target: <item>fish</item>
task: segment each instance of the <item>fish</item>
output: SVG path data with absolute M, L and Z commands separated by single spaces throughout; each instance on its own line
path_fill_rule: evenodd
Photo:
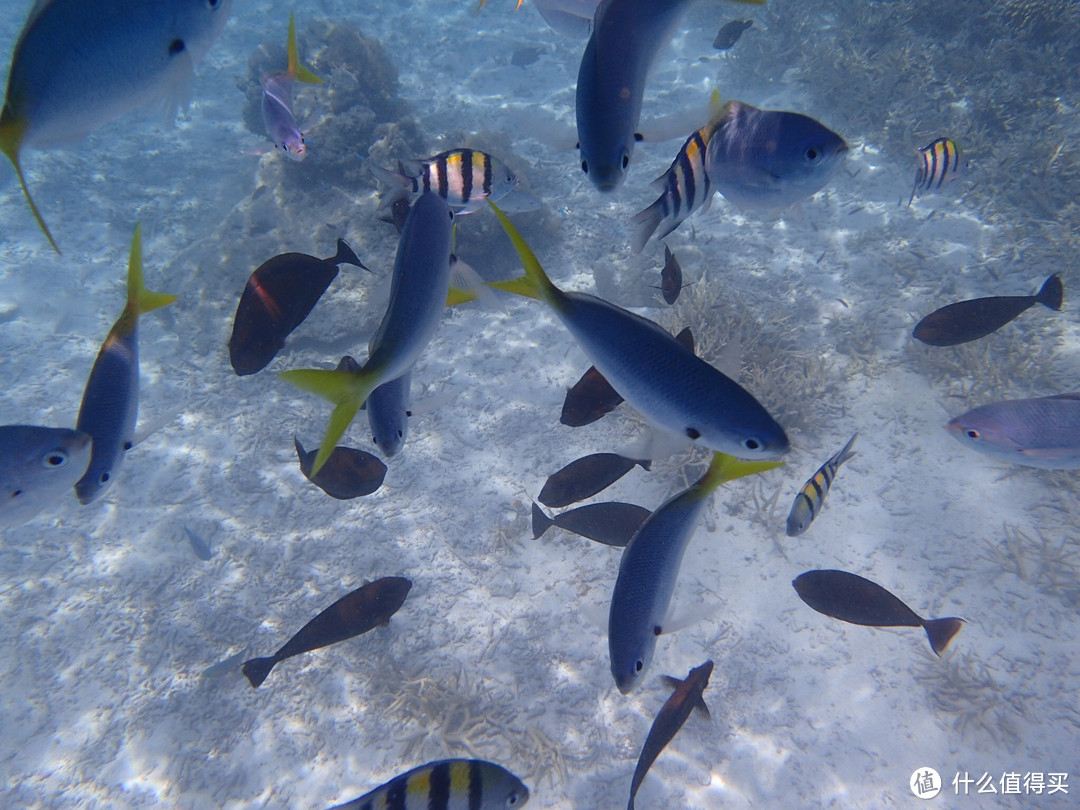
M 570 37 L 585 37 L 589 35 L 598 0 L 533 0 L 533 4 L 547 24 L 558 33 Z M 476 13 L 486 4 L 487 0 L 481 0 Z M 518 0 L 515 10 L 521 7 L 523 0 Z
M 348 802 L 334 806 L 331 810 L 466 810 L 509 810 L 524 806 L 529 798 L 529 790 L 518 778 L 502 766 L 486 761 L 471 759 L 449 759 L 429 763 L 402 774 L 374 790 Z
M 611 599 L 608 625 L 610 669 L 620 693 L 627 694 L 639 684 L 647 672 L 653 656 L 657 638 L 662 632 L 682 559 L 699 519 L 713 492 L 723 483 L 774 468 L 783 463 L 776 461 L 742 461 L 723 453 L 715 453 L 703 476 L 693 485 L 664 502 L 644 523 L 625 548 Z
M 27 425 L 2 425 L 0 429 L 0 529 L 13 527 L 26 523 L 46 508 L 61 502 L 71 488 L 86 472 L 92 456 L 92 441 L 88 434 L 78 430 Z
M 919 165 L 917 169 L 911 194 L 908 205 L 910 206 L 916 196 L 921 196 L 921 193 L 940 189 L 944 184 L 960 179 L 968 162 L 961 163 L 961 152 L 955 141 L 942 136 L 919 150 Z
M 707 688 L 714 666 L 713 660 L 708 660 L 702 665 L 692 668 L 684 680 L 664 675 L 665 684 L 674 690 L 661 708 L 653 722 L 641 751 L 632 779 L 627 810 L 634 810 L 636 794 L 648 771 L 659 755 L 679 731 L 694 710 L 698 710 L 706 719 L 712 719 L 709 710 L 703 699 L 703 692 Z
M 174 110 L 189 92 L 194 66 L 217 39 L 228 18 L 233 0 L 114 0 L 107 7 L 82 0 L 36 0 L 13 48 L 4 102 L 0 112 L 0 149 L 11 163 L 36 222 L 54 250 L 60 250 L 31 194 L 20 163 L 25 148 L 42 149 L 76 142 L 95 129 L 133 110 L 165 97 Z
M 638 530 L 644 521 L 651 513 L 648 509 L 634 504 L 615 502 L 594 503 L 572 509 L 549 518 L 534 501 L 532 511 L 532 521 L 533 539 L 539 539 L 552 525 L 609 546 L 624 547 Z
M 203 561 L 209 561 L 213 555 L 213 550 L 208 541 L 195 532 L 186 525 L 184 525 L 183 529 L 193 552 L 197 558 Z
M 648 471 L 651 466 L 650 460 L 635 460 L 612 453 L 596 453 L 577 459 L 548 477 L 538 497 L 539 502 L 551 508 L 563 507 L 590 497 L 609 487 L 637 465 Z
M 855 574 L 838 570 L 812 570 L 799 575 L 792 584 L 802 601 L 819 613 L 854 624 L 876 627 L 888 627 L 903 626 L 924 628 L 934 652 L 940 655 L 961 628 L 965 620 L 955 617 L 924 620 L 899 599 L 880 585 Z
M 100 497 L 111 484 L 125 453 L 133 444 L 138 408 L 139 366 L 138 320 L 141 315 L 173 303 L 178 296 L 148 291 L 143 281 L 141 225 L 136 225 L 128 258 L 127 299 L 124 310 L 112 327 L 100 349 L 85 386 L 76 428 L 92 437 L 92 456 L 87 470 L 74 487 L 80 503 L 86 505 Z
M 662 239 L 672 232 L 696 210 L 706 211 L 710 206 L 714 190 L 705 167 L 708 142 L 715 130 L 715 125 L 711 123 L 691 133 L 680 149 L 675 159 L 665 173 L 652 182 L 661 192 L 660 196 L 647 208 L 635 215 L 631 221 L 636 227 L 632 241 L 632 250 L 635 254 L 640 252 L 651 237 L 656 234 L 657 239 Z
M 311 472 L 317 451 L 305 451 L 299 440 L 294 436 L 294 446 L 299 459 L 301 471 L 307 479 L 335 499 L 346 500 L 371 494 L 381 487 L 387 471 L 386 464 L 370 453 L 358 449 L 341 446 L 335 447 L 324 465 L 316 475 Z
M 1006 400 L 977 407 L 949 421 L 945 427 L 952 436 L 969 448 L 1005 462 L 1047 469 L 1080 469 L 1080 391 L 1039 398 Z
M 733 47 L 745 31 L 749 29 L 753 26 L 753 20 L 740 20 L 736 19 L 729 22 L 720 28 L 713 42 L 713 48 L 719 50 L 727 50 Z
M 688 285 L 683 285 L 682 269 L 678 259 L 665 244 L 665 264 L 661 272 L 661 284 L 659 288 L 666 303 L 672 305 L 677 301 L 683 287 Z
M 560 415 L 560 423 L 572 427 L 580 427 L 595 422 L 614 409 L 624 401 L 595 367 L 591 366 L 567 392 Z M 690 328 L 686 327 L 676 336 L 676 340 L 685 346 L 689 351 L 694 352 L 694 341 Z
M 931 346 L 952 346 L 976 340 L 997 331 L 1037 303 L 1059 312 L 1063 307 L 1064 285 L 1057 274 L 1048 277 L 1036 295 L 1022 296 L 992 296 L 956 302 L 940 308 L 920 320 L 913 331 L 913 337 Z
M 368 583 L 342 597 L 311 620 L 272 656 L 247 660 L 240 669 L 255 689 L 262 684 L 275 665 L 286 659 L 349 639 L 367 632 L 377 626 L 387 626 L 391 617 L 402 607 L 412 585 L 411 581 L 402 577 L 384 577 Z
M 516 187 L 519 182 L 517 176 L 500 161 L 487 153 L 467 148 L 458 148 L 445 151 L 433 156 L 415 161 L 414 167 L 399 162 L 397 173 L 373 166 L 372 173 L 392 187 L 391 200 L 395 202 L 402 197 L 430 191 L 435 192 L 460 214 L 472 213 L 480 207 L 485 199 L 501 199 Z
M 843 138 L 814 119 L 800 113 L 763 110 L 740 101 L 730 101 L 722 109 L 715 122 L 715 129 L 708 141 L 705 164 L 710 183 L 730 202 L 744 210 L 774 211 L 809 197 L 824 187 L 846 159 L 848 147 Z
M 408 418 L 410 413 L 407 407 L 410 395 L 411 379 L 411 370 L 397 378 L 387 381 L 373 390 L 365 404 L 373 441 L 388 459 L 398 453 L 405 442 Z
M 803 486 L 795 498 L 787 519 L 786 530 L 787 536 L 794 537 L 802 534 L 807 530 L 819 511 L 840 466 L 856 453 L 851 449 L 857 437 L 856 432 L 842 449 L 828 459 Z
M 322 79 L 300 62 L 296 40 L 295 15 L 290 13 L 287 43 L 288 66 L 286 71 L 266 74 L 259 78 L 262 89 L 261 109 L 265 127 L 276 148 L 280 148 L 292 159 L 301 160 L 306 156 L 307 148 L 304 136 L 296 122 L 292 111 L 293 87 L 296 82 L 315 84 L 322 83 Z
M 201 672 L 199 678 L 201 683 L 208 683 L 219 679 L 231 672 L 235 671 L 239 671 L 243 661 L 246 659 L 250 648 L 246 646 L 236 653 L 221 661 L 211 665 Z
M 323 260 L 303 253 L 289 252 L 275 256 L 260 265 L 250 276 L 238 304 L 229 343 L 230 362 L 236 374 L 242 376 L 254 374 L 266 367 L 284 346 L 286 338 L 304 321 L 338 274 L 340 264 L 349 264 L 371 272 L 358 258 L 344 239 L 338 239 L 336 255 Z
M 525 270 L 525 275 L 515 280 L 489 283 L 492 287 L 528 297 L 536 297 L 548 304 L 598 370 L 621 396 L 657 429 L 690 439 L 696 445 L 746 458 L 774 458 L 787 452 L 789 444 L 782 427 L 748 391 L 687 349 L 656 323 L 589 294 L 559 290 L 550 280 L 527 244 L 496 204 L 489 202 L 516 248 Z
M 450 289 L 452 226 L 454 217 L 443 197 L 426 190 L 412 207 L 401 233 L 392 277 L 390 298 L 383 319 L 369 343 L 369 354 L 364 366 L 355 371 L 302 369 L 284 372 L 278 377 L 301 389 L 315 393 L 332 402 L 335 407 L 312 467 L 312 474 L 317 475 L 361 406 L 375 388 L 408 372 L 426 348 L 439 325 Z

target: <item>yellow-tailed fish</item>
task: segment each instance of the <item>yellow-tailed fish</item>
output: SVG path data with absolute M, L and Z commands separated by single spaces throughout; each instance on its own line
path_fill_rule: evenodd
M 305 369 L 284 372 L 278 376 L 295 386 L 319 395 L 333 403 L 335 407 L 310 474 L 316 476 L 359 409 L 374 389 L 409 372 L 432 338 L 442 316 L 449 290 L 452 214 L 444 199 L 433 192 L 424 192 L 412 207 L 401 232 L 387 310 L 369 345 L 368 360 L 356 371 Z
M 920 159 L 908 205 L 910 206 L 914 198 L 924 192 L 938 190 L 945 184 L 959 178 L 967 164 L 961 161 L 961 152 L 955 141 L 941 136 L 920 150 Z
M 858 435 L 854 434 L 844 447 L 826 461 L 804 485 L 795 498 L 787 519 L 786 532 L 788 536 L 798 536 L 806 531 L 818 513 L 828 492 L 840 466 L 856 454 L 851 449 Z
M 518 252 L 526 274 L 515 280 L 491 283 L 492 287 L 546 301 L 600 373 L 621 396 L 656 428 L 685 437 L 699 445 L 747 459 L 777 458 L 788 450 L 788 439 L 781 427 L 749 392 L 690 351 L 656 323 L 589 294 L 559 290 L 549 279 L 532 251 L 504 214 L 491 204 Z
M 287 44 L 287 70 L 260 76 L 260 84 L 263 90 L 261 108 L 265 126 L 276 147 L 282 149 L 291 159 L 302 160 L 306 155 L 307 148 L 303 132 L 299 129 L 291 109 L 293 97 L 293 86 L 295 82 L 310 83 L 322 83 L 322 79 L 300 62 L 297 45 L 294 14 L 290 14 Z
M 125 452 L 132 446 L 138 410 L 139 365 L 138 320 L 140 315 L 165 306 L 176 300 L 177 296 L 146 290 L 143 280 L 141 226 L 136 225 L 129 256 L 126 305 L 122 313 L 109 332 L 98 354 L 85 387 L 76 427 L 93 438 L 93 446 L 91 460 L 87 471 L 74 487 L 80 503 L 87 504 L 99 497 L 112 482 Z
M 723 483 L 774 468 L 783 463 L 774 461 L 741 461 L 722 453 L 715 453 L 708 469 L 701 479 L 657 508 L 643 524 L 624 550 L 611 601 L 609 619 L 609 650 L 611 671 L 620 692 L 627 693 L 636 687 L 647 672 L 653 656 L 657 638 L 662 632 L 684 553 L 695 531 L 698 520 L 714 491 Z
M 330 810 L 428 810 L 515 810 L 525 805 L 529 798 L 529 791 L 520 779 L 501 766 L 494 763 L 472 759 L 451 759 L 428 763 L 398 776 L 376 789 L 351 801 L 336 806 Z
M 70 497 L 70 489 L 84 474 L 90 462 L 92 449 L 90 436 L 77 430 L 26 425 L 0 425 L 0 529 L 20 525 L 30 520 L 42 510 L 58 504 L 66 497 Z
M 4 103 L 0 116 L 0 148 L 14 167 L 35 218 L 55 250 L 57 246 L 30 194 L 19 160 L 24 148 L 43 148 L 75 142 L 98 127 L 152 101 L 165 98 L 174 106 L 184 101 L 194 66 L 219 35 L 228 17 L 233 0 L 110 0 L 106 3 L 83 0 L 37 0 L 14 46 Z

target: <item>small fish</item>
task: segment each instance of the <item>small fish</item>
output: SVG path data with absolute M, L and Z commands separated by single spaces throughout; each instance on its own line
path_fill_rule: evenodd
M 381 460 L 366 451 L 342 446 L 335 447 L 324 465 L 315 476 L 311 472 L 317 451 L 306 452 L 298 439 L 294 436 L 294 445 L 299 459 L 301 471 L 307 479 L 335 499 L 346 500 L 371 494 L 380 488 L 388 468 Z
M 691 134 L 684 143 L 668 170 L 652 183 L 662 192 L 654 203 L 634 216 L 631 221 L 636 227 L 632 242 L 633 253 L 639 253 L 655 232 L 658 239 L 662 239 L 673 231 L 696 210 L 706 211 L 710 206 L 714 191 L 705 167 L 708 142 L 716 126 L 710 123 Z
M 804 485 L 796 496 L 787 519 L 786 534 L 791 537 L 800 535 L 807 530 L 819 511 L 841 464 L 856 454 L 851 449 L 858 434 L 854 434 L 843 448 L 826 461 Z
M 721 50 L 727 50 L 733 47 L 744 32 L 753 26 L 753 20 L 732 20 L 720 28 L 714 40 L 713 45 L 714 49 Z
M 209 543 L 202 537 L 185 524 L 183 528 L 193 552 L 197 558 L 203 561 L 209 561 L 213 555 L 213 550 Z
M 782 428 L 748 391 L 685 348 L 657 324 L 590 294 L 562 291 L 551 282 L 528 245 L 497 206 L 491 204 L 522 260 L 526 275 L 510 281 L 490 283 L 493 287 L 528 297 L 536 297 L 548 304 L 589 358 L 614 389 L 653 426 L 668 433 L 683 436 L 704 447 L 745 457 L 774 458 L 788 451 L 788 439 Z
M 44 509 L 60 502 L 68 495 L 68 491 L 85 473 L 90 462 L 92 453 L 91 436 L 78 430 L 22 425 L 0 425 L 0 529 L 24 524 Z
M 369 354 L 365 365 L 357 371 L 306 369 L 283 372 L 280 377 L 299 388 L 319 395 L 336 405 L 312 468 L 312 474 L 317 475 L 360 407 L 375 388 L 408 372 L 426 348 L 441 320 L 450 287 L 452 226 L 454 217 L 443 198 L 433 192 L 424 192 L 412 207 L 400 237 L 386 313 L 369 343 Z
M 626 695 L 637 686 L 649 668 L 655 648 L 657 637 L 661 634 L 685 550 L 694 534 L 698 520 L 713 492 L 723 483 L 774 468 L 782 463 L 774 461 L 741 461 L 722 453 L 715 453 L 708 469 L 697 482 L 668 500 L 651 514 L 624 550 L 610 605 L 609 622 L 609 643 L 610 669 L 619 691 Z
M 260 84 L 263 90 L 261 105 L 263 120 L 268 133 L 276 147 L 280 148 L 292 159 L 301 160 L 306 156 L 307 150 L 305 139 L 296 122 L 292 111 L 293 87 L 296 82 L 316 84 L 324 81 L 300 62 L 297 45 L 294 14 L 290 13 L 287 44 L 288 66 L 286 71 L 267 74 L 260 77 Z
M 844 163 L 849 148 L 842 137 L 808 116 L 792 112 L 763 110 L 738 101 L 727 102 L 715 123 L 717 127 L 708 142 L 705 163 L 710 182 L 726 199 L 742 209 L 771 211 L 790 205 L 812 195 L 821 189 Z
M 44 148 L 76 142 L 90 132 L 132 110 L 164 98 L 174 110 L 187 96 L 195 65 L 217 38 L 228 18 L 232 0 L 115 0 L 106 7 L 83 0 L 36 0 L 13 49 L 4 104 L 0 113 L 0 150 L 10 159 L 37 223 L 55 250 L 60 251 L 32 198 L 19 161 L 24 148 Z
M 510 64 L 517 67 L 525 68 L 537 62 L 544 51 L 540 48 L 527 46 L 517 48 L 513 53 L 510 60 Z
M 367 270 L 344 240 L 338 238 L 336 255 L 327 259 L 292 252 L 275 256 L 262 264 L 251 274 L 239 301 L 229 342 L 230 362 L 236 374 L 242 376 L 256 373 L 266 367 L 284 346 L 286 338 L 303 322 L 338 274 L 340 264 L 349 264 Z
M 917 169 L 911 194 L 908 205 L 910 206 L 916 196 L 920 196 L 922 192 L 938 190 L 946 183 L 954 181 L 960 177 L 967 166 L 967 162 L 961 163 L 961 152 L 955 141 L 942 136 L 919 150 L 920 164 Z
M 1067 393 L 1043 398 L 1007 400 L 981 406 L 951 420 L 945 427 L 950 434 L 967 447 L 1005 462 L 1048 469 L 1080 469 L 1080 393 Z
M 518 185 L 518 178 L 501 162 L 485 152 L 466 148 L 449 150 L 417 161 L 414 167 L 399 162 L 399 169 L 397 173 L 372 166 L 373 173 L 393 188 L 392 198 L 395 202 L 403 196 L 431 191 L 443 198 L 459 214 L 471 213 L 478 209 L 485 199 L 499 200 Z
M 96 500 L 112 482 L 125 452 L 132 447 L 138 408 L 139 365 L 138 320 L 140 315 L 171 304 L 178 296 L 151 292 L 145 288 L 143 281 L 141 226 L 136 225 L 129 255 L 126 304 L 122 313 L 111 329 L 100 349 L 86 384 L 76 425 L 77 429 L 91 436 L 93 440 L 92 456 L 88 469 L 74 487 L 78 498 L 84 505 Z
M 242 672 L 255 689 L 262 683 L 276 664 L 288 658 L 340 642 L 367 632 L 377 626 L 387 626 L 391 617 L 402 607 L 412 585 L 410 580 L 400 577 L 384 577 L 368 583 L 342 597 L 311 620 L 272 656 L 247 660 L 242 667 Z
M 409 413 L 408 406 L 411 383 L 411 370 L 399 377 L 384 383 L 373 390 L 365 404 L 373 441 L 388 459 L 398 453 L 405 442 Z
M 666 303 L 672 305 L 677 301 L 683 287 L 688 285 L 683 284 L 682 268 L 678 260 L 665 244 L 665 264 L 661 272 L 661 284 L 659 288 Z
M 855 574 L 838 570 L 815 570 L 803 573 L 793 580 L 793 585 L 799 596 L 805 603 L 819 613 L 854 624 L 876 627 L 924 627 L 933 651 L 940 656 L 965 621 L 955 617 L 924 620 L 899 599 L 880 585 Z
M 695 709 L 708 718 L 712 717 L 703 699 L 703 692 L 707 688 L 714 666 L 713 660 L 708 660 L 703 664 L 691 669 L 686 678 L 682 680 L 664 675 L 664 682 L 674 690 L 659 711 L 651 727 L 641 751 L 632 779 L 630 794 L 627 810 L 634 810 L 636 794 L 648 771 L 659 755 L 675 736 Z
M 239 671 L 243 662 L 246 658 L 249 652 L 249 646 L 245 646 L 243 649 L 223 660 L 208 667 L 200 673 L 200 682 L 205 683 L 217 680 L 234 671 Z
M 372 791 L 343 804 L 335 806 L 329 810 L 466 810 L 510 810 L 524 806 L 529 798 L 529 791 L 519 779 L 503 767 L 487 761 L 466 759 L 451 759 L 432 762 L 404 773 Z
M 609 487 L 637 465 L 648 471 L 652 463 L 648 460 L 635 460 L 611 453 L 598 453 L 577 459 L 548 477 L 537 499 L 546 506 L 553 508 L 563 507 L 590 497 Z
M 955 302 L 939 309 L 920 320 L 913 331 L 913 337 L 932 346 L 952 346 L 976 340 L 996 331 L 1036 304 L 1040 304 L 1057 311 L 1062 310 L 1064 290 L 1060 277 L 1055 274 L 1048 278 L 1036 294 L 1027 296 L 994 296 Z
M 609 546 L 624 547 L 639 529 L 644 521 L 652 513 L 643 507 L 628 503 L 608 502 L 590 504 L 548 517 L 534 501 L 532 512 L 533 539 L 539 539 L 552 525 Z

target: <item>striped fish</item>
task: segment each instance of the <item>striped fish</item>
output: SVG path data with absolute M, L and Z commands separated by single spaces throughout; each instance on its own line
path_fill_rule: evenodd
M 958 179 L 967 163 L 961 164 L 961 153 L 956 141 L 943 137 L 935 140 L 920 150 L 920 164 L 917 170 L 908 206 L 913 202 L 914 197 L 924 192 L 940 189 L 945 183 Z
M 504 164 L 485 152 L 460 147 L 417 161 L 411 167 L 399 161 L 398 173 L 374 167 L 373 171 L 378 178 L 397 188 L 394 199 L 431 190 L 444 198 L 451 207 L 461 209 L 456 213 L 472 213 L 488 198 L 499 200 L 517 185 L 519 179 Z
M 330 810 L 447 810 L 507 810 L 524 806 L 529 799 L 529 791 L 518 778 L 499 765 L 481 760 L 463 759 L 450 759 L 429 763 L 402 774 L 365 795 L 335 807 Z
M 708 141 L 716 127 L 712 122 L 691 134 L 666 172 L 653 182 L 662 192 L 654 203 L 631 219 L 636 227 L 632 244 L 633 253 L 639 253 L 655 232 L 660 240 L 674 230 L 697 209 L 708 210 L 713 194 L 713 189 L 705 168 L 705 158 Z
M 787 520 L 787 536 L 799 536 L 807 530 L 819 511 L 840 466 L 855 454 L 851 449 L 857 437 L 856 432 L 843 448 L 824 463 L 806 483 L 796 496 Z

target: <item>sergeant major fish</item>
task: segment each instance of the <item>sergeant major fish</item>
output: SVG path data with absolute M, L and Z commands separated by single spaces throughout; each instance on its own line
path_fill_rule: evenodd
M 708 469 L 697 482 L 668 500 L 654 511 L 625 548 L 611 599 L 609 618 L 609 652 L 611 673 L 620 692 L 627 694 L 640 683 L 651 663 L 657 638 L 662 632 L 684 553 L 694 533 L 700 516 L 714 491 L 723 483 L 774 468 L 782 463 L 773 461 L 741 461 L 722 453 L 715 453 Z
M 54 249 L 59 249 L 31 196 L 19 161 L 24 148 L 44 148 L 71 143 L 125 113 L 165 97 L 174 108 L 186 98 L 195 65 L 218 37 L 229 15 L 232 0 L 114 0 L 106 5 L 78 0 L 39 0 L 33 5 L 14 47 L 3 108 L 0 112 L 0 149 L 12 163 L 36 221 Z
M 504 282 L 492 282 L 490 286 L 545 301 L 612 387 L 652 425 L 671 434 L 683 436 L 704 447 L 748 458 L 775 458 L 788 450 L 788 440 L 782 428 L 746 390 L 683 346 L 657 324 L 589 294 L 562 291 L 552 283 L 526 242 L 496 205 L 491 204 L 516 248 L 525 270 L 524 277 Z
M 93 438 L 93 446 L 90 464 L 82 478 L 74 486 L 80 502 L 85 505 L 100 497 L 111 483 L 126 451 L 132 446 L 138 409 L 139 365 L 138 322 L 140 315 L 171 304 L 178 296 L 151 292 L 144 287 L 143 278 L 141 226 L 137 225 L 134 232 L 129 258 L 126 306 L 101 346 L 85 387 L 76 427 Z
M 435 192 L 460 214 L 472 213 L 488 198 L 498 200 L 517 187 L 518 179 L 505 165 L 487 153 L 467 148 L 460 148 L 446 151 L 418 161 L 414 167 L 399 162 L 399 172 L 395 173 L 376 167 L 371 167 L 375 176 L 394 188 L 392 201 L 407 195 L 430 191 Z
M 967 164 L 961 162 L 961 152 L 956 142 L 948 138 L 941 137 L 919 150 L 919 165 L 917 169 L 911 194 L 908 205 L 910 206 L 916 196 L 929 191 L 940 190 L 942 186 L 959 178 Z
M 90 462 L 92 452 L 91 437 L 83 432 L 66 428 L 55 428 L 26 425 L 0 425 L 0 528 L 7 528 L 20 525 L 30 520 L 42 510 L 63 500 L 65 496 L 70 497 L 69 490 L 84 474 Z
M 404 773 L 372 791 L 348 802 L 335 806 L 329 810 L 465 810 L 512 810 L 524 806 L 529 798 L 529 791 L 519 779 L 503 767 L 493 763 L 474 759 L 451 759 L 432 762 Z
M 1080 469 L 1080 394 L 1075 392 L 1040 398 L 1005 400 L 978 407 L 951 420 L 945 427 L 952 436 L 969 448 L 1005 462 L 1048 469 Z
M 786 534 L 792 537 L 800 535 L 807 530 L 819 511 L 841 464 L 856 454 L 851 449 L 857 437 L 855 433 L 843 448 L 827 460 L 804 485 L 795 498 L 787 519 Z
M 259 78 L 262 89 L 261 109 L 265 127 L 276 147 L 281 148 L 291 159 L 301 160 L 306 156 L 307 148 L 304 136 L 296 122 L 291 108 L 293 101 L 293 85 L 297 82 L 316 84 L 324 81 L 300 62 L 296 40 L 295 15 L 290 13 L 287 44 L 287 70 L 263 75 Z

